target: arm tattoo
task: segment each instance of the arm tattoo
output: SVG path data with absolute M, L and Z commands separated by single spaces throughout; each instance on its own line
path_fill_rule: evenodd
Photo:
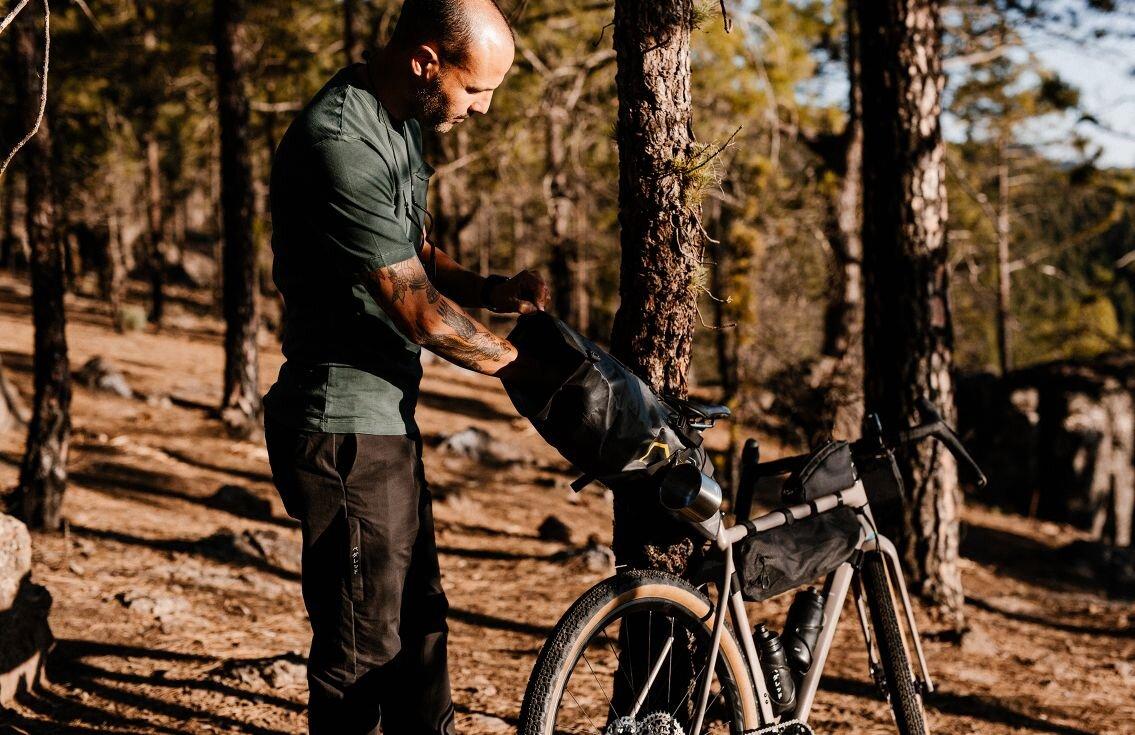
M 441 295 L 428 278 L 419 260 L 408 260 L 378 269 L 379 280 L 390 283 L 391 299 L 395 304 L 403 304 L 417 292 L 424 292 L 427 302 L 433 306 L 437 315 L 445 326 L 452 330 L 452 334 L 425 334 L 419 339 L 419 344 L 466 368 L 483 372 L 482 368 L 486 362 L 498 362 L 509 354 L 510 347 L 507 342 L 488 331 L 469 317 L 457 304 Z
M 422 345 L 444 356 L 457 364 L 472 370 L 479 371 L 485 361 L 499 361 L 508 353 L 503 340 L 488 332 L 477 332 L 472 339 L 466 339 L 456 335 L 429 335 L 422 341 Z
M 428 302 L 432 304 L 438 301 L 440 294 L 430 281 L 420 263 L 416 260 L 408 260 L 381 268 L 378 272 L 380 279 L 391 283 L 392 291 L 392 300 L 396 303 L 403 303 L 410 292 L 417 291 L 425 291 Z

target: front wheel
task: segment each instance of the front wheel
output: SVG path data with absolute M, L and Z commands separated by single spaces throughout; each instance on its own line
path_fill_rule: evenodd
M 519 731 L 520 735 L 552 735 L 556 733 L 588 733 L 592 735 L 620 735 L 633 732 L 666 735 L 691 735 L 696 705 L 707 670 L 713 620 L 711 601 L 684 580 L 661 571 L 633 570 L 602 581 L 579 598 L 561 619 L 543 647 L 529 681 L 522 706 Z M 757 726 L 756 708 L 745 663 L 732 632 L 724 630 L 701 734 L 737 735 Z
M 883 556 L 878 552 L 867 554 L 862 567 L 862 572 L 868 605 L 880 652 L 886 683 L 887 694 L 900 735 L 928 735 L 922 699 L 916 687 L 898 619 L 893 596 Z

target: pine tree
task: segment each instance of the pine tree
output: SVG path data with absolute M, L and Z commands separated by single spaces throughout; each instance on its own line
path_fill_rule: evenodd
M 855 9 L 862 40 L 860 51 L 863 109 L 863 233 L 865 296 L 865 396 L 867 410 L 879 414 L 886 429 L 897 430 L 918 421 L 918 398 L 926 396 L 949 422 L 954 418 L 953 333 L 948 295 L 946 227 L 945 152 L 940 123 L 942 86 L 940 6 L 938 0 L 856 0 Z M 938 443 L 924 442 L 901 454 L 900 466 L 908 493 L 908 523 L 904 546 L 906 558 L 921 589 L 960 628 L 963 623 L 963 594 L 958 566 L 959 515 L 962 501 L 954 459 Z
M 245 13 L 244 0 L 214 0 L 214 33 L 219 119 L 221 135 L 221 201 L 223 224 L 223 308 L 226 327 L 224 380 L 221 414 L 226 426 L 237 435 L 249 435 L 257 429 L 261 412 L 258 373 L 257 329 L 258 325 L 256 248 L 252 230 L 253 196 L 249 136 L 249 105 L 244 89 L 244 69 L 242 29 Z
M 37 133 L 20 152 L 25 173 L 26 228 L 31 252 L 31 273 L 34 332 L 34 396 L 33 409 L 17 487 L 8 501 L 9 508 L 31 528 L 52 530 L 60 527 L 62 505 L 67 479 L 67 459 L 69 450 L 71 385 L 65 328 L 63 252 L 55 231 L 55 212 L 52 194 L 51 141 L 49 119 L 45 113 Z M 14 56 L 21 123 L 29 131 L 36 123 L 42 79 L 37 49 L 41 40 L 32 12 L 25 12 L 18 16 L 11 29 L 15 33 Z

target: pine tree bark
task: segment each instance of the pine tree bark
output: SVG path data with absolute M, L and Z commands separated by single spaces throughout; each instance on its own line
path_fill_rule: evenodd
M 944 150 L 940 122 L 943 76 L 941 64 L 942 34 L 939 3 L 935 0 L 857 0 L 854 7 L 862 38 L 860 58 L 863 98 L 863 229 L 865 292 L 865 391 L 867 410 L 878 413 L 887 429 L 896 430 L 919 420 L 915 400 L 925 395 L 948 421 L 954 421 L 953 336 L 948 294 Z M 924 594 L 959 630 L 963 624 L 963 594 L 958 566 L 958 534 L 961 497 L 954 460 L 939 444 L 927 441 L 911 448 L 899 460 L 908 495 L 908 519 L 904 550 L 914 580 Z
M 813 385 L 825 392 L 824 421 L 830 434 L 841 438 L 859 435 L 863 414 L 863 301 L 861 211 L 863 147 L 862 96 L 858 56 L 860 36 L 851 6 L 846 9 L 848 74 L 849 83 L 848 118 L 843 137 L 842 175 L 838 189 L 831 203 L 828 238 L 833 252 L 833 281 L 832 296 L 825 309 L 821 359 L 813 376 Z
M 611 340 L 613 354 L 658 391 L 685 397 L 696 307 L 695 274 L 701 259 L 699 204 L 691 204 L 691 186 L 687 173 L 693 146 L 689 45 L 693 14 L 692 0 L 616 0 L 614 26 L 619 106 L 616 136 L 620 161 L 619 208 L 621 239 L 620 305 L 615 317 Z M 614 549 L 617 562 L 684 572 L 693 546 L 685 528 L 627 492 L 616 494 L 614 512 Z
M 243 41 L 244 0 L 214 0 L 213 32 L 216 51 L 216 69 L 221 150 L 221 202 L 224 240 L 222 261 L 223 309 L 226 324 L 224 381 L 221 414 L 224 423 L 235 435 L 248 436 L 258 430 L 261 408 L 258 375 L 258 353 L 257 262 L 252 220 L 254 203 L 249 134 L 249 105 L 243 86 L 245 69 Z
M 546 158 L 547 170 L 544 183 L 549 222 L 551 253 L 552 294 L 557 315 L 578 331 L 585 334 L 589 327 L 588 320 L 589 304 L 579 240 L 573 237 L 572 224 L 575 214 L 575 200 L 566 168 L 568 151 L 567 132 L 569 113 L 563 106 L 552 104 L 546 114 Z
M 60 241 L 56 237 L 51 175 L 51 144 L 49 120 L 45 114 L 38 131 L 21 152 L 24 162 L 25 177 L 26 225 L 31 253 L 31 273 L 34 332 L 34 405 L 17 487 L 8 501 L 9 508 L 31 528 L 53 530 L 60 526 L 62 505 L 67 479 L 67 460 L 70 436 L 70 377 L 65 330 L 64 293 L 64 259 Z M 31 13 L 23 13 L 13 23 L 18 98 L 22 127 L 30 130 L 36 119 L 41 85 L 38 44 L 40 37 Z
M 146 268 L 150 275 L 150 313 L 148 317 L 151 324 L 161 325 L 161 320 L 166 316 L 166 260 L 165 225 L 162 221 L 161 194 L 161 150 L 158 145 L 158 139 L 151 128 L 145 136 L 145 173 L 146 195 L 145 212 L 149 251 L 146 255 Z

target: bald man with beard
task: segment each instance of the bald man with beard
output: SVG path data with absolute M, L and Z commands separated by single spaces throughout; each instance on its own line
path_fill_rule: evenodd
M 273 277 L 285 303 L 282 347 L 286 360 L 265 400 L 266 440 L 275 484 L 289 514 L 300 522 L 303 540 L 302 590 L 313 633 L 308 665 L 310 733 L 378 733 L 413 735 L 455 732 L 446 654 L 446 598 L 441 586 L 428 486 L 421 465 L 421 436 L 414 418 L 421 375 L 421 347 L 471 370 L 517 381 L 527 374 L 514 347 L 467 314 L 467 306 L 523 314 L 545 307 L 548 289 L 536 273 L 482 277 L 460 266 L 424 237 L 426 189 L 432 170 L 422 158 L 421 127 L 446 132 L 472 115 L 488 113 L 493 94 L 512 65 L 515 49 L 508 21 L 493 0 L 406 0 L 389 44 L 339 72 L 314 97 L 292 123 L 276 151 L 271 178 Z

